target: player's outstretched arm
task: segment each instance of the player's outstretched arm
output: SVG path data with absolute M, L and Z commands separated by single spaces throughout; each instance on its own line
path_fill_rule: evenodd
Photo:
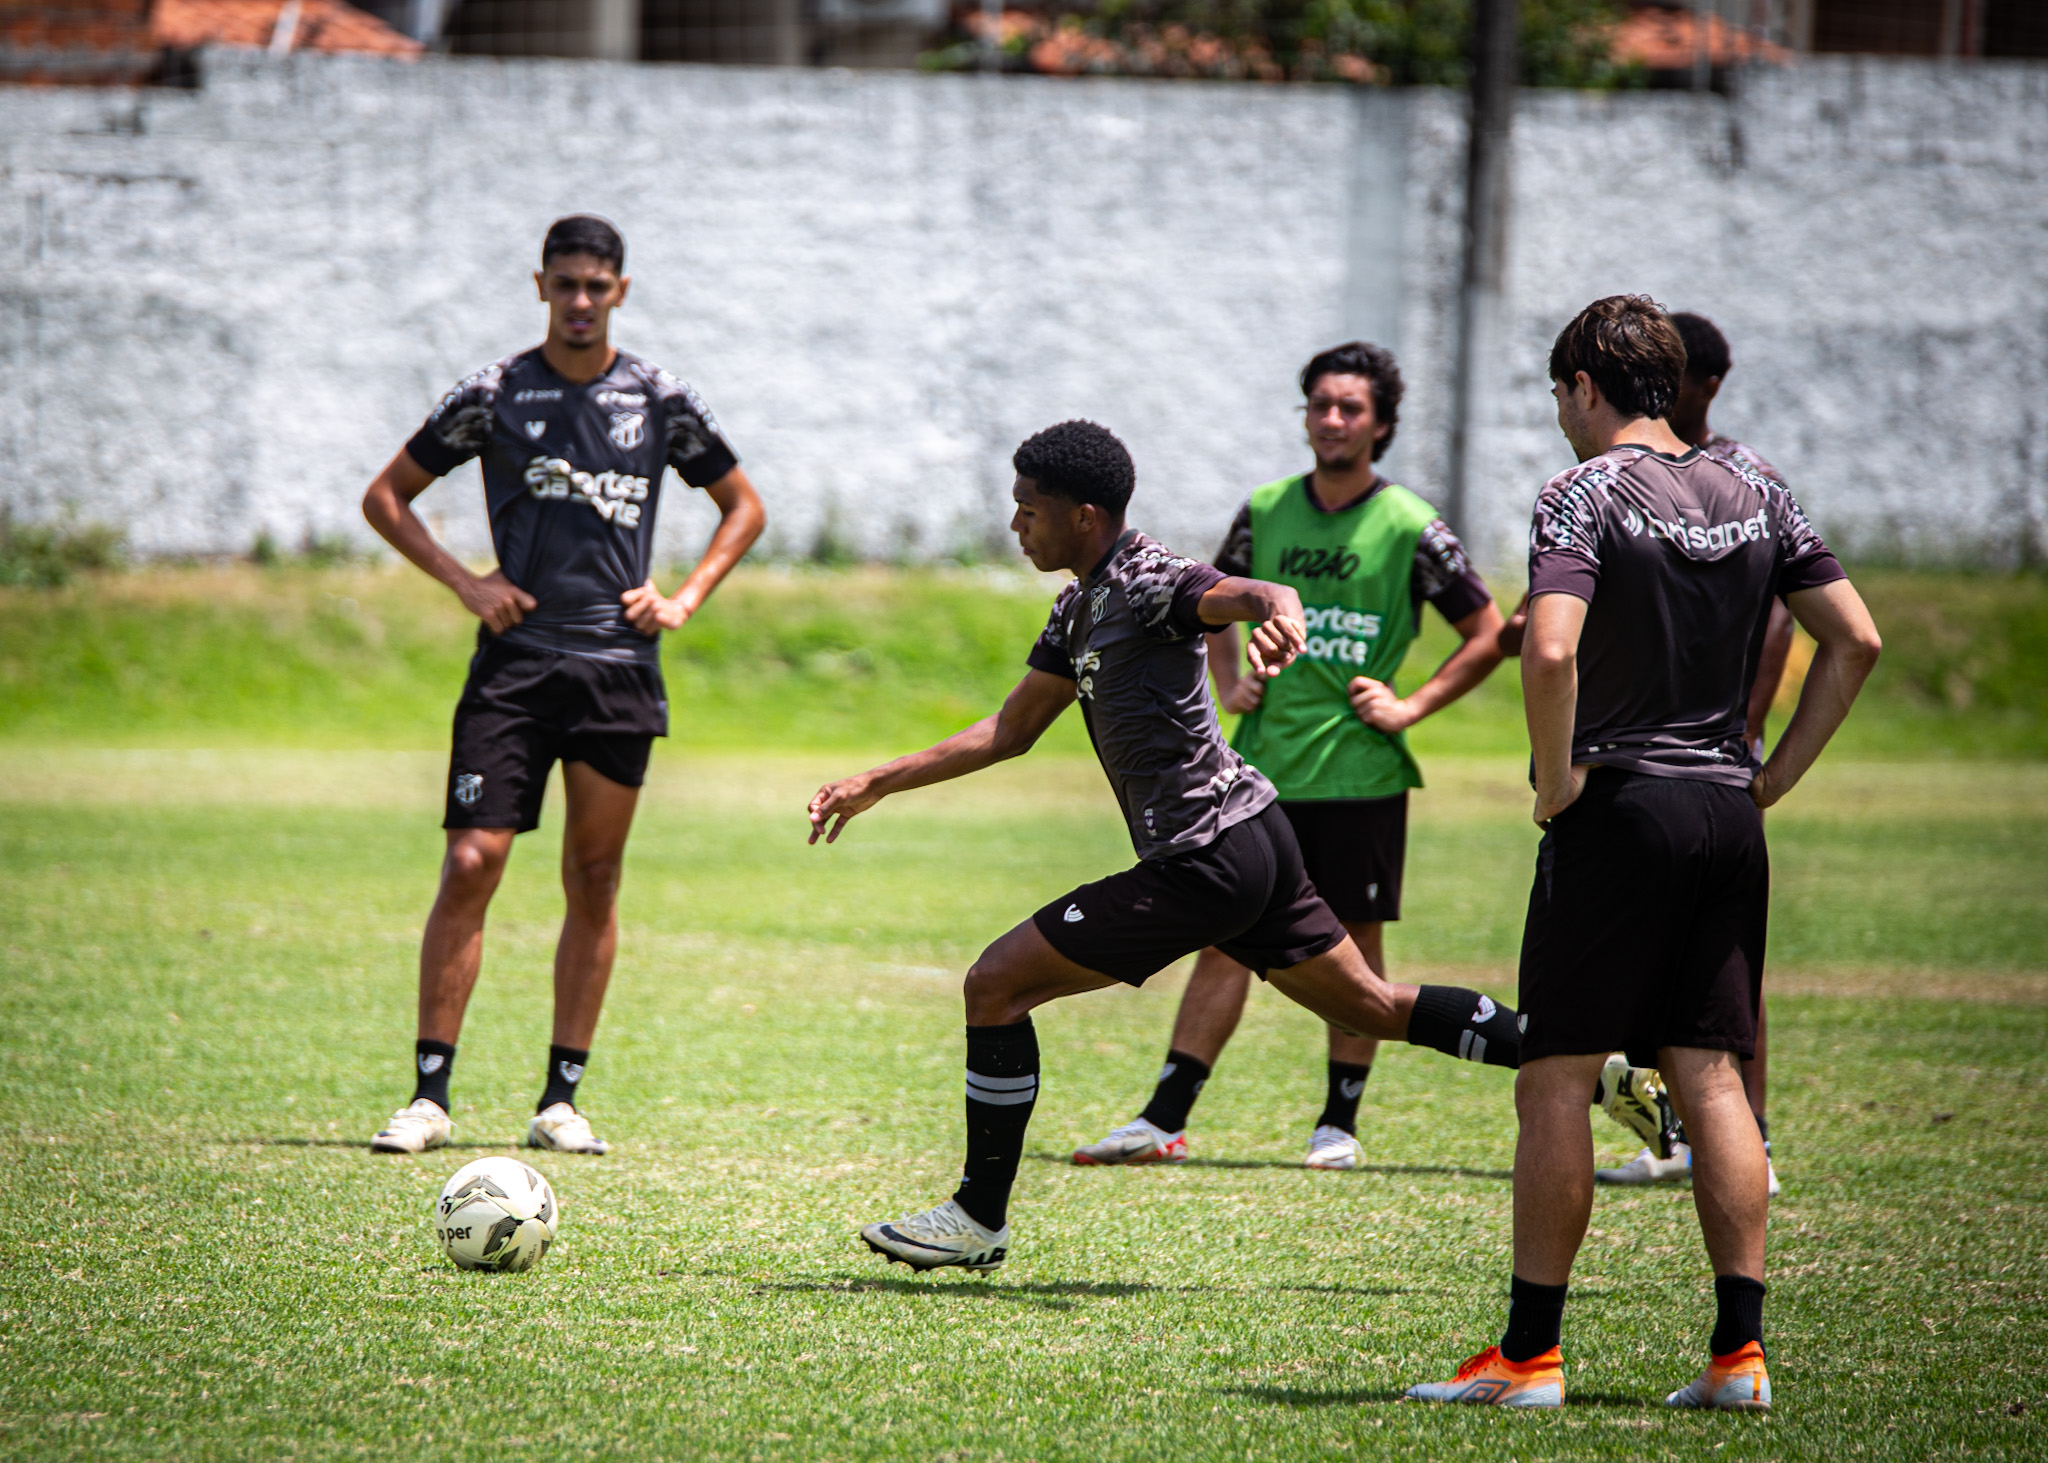
M 1882 641 L 1863 601 L 1846 578 L 1787 595 L 1786 603 L 1796 621 L 1818 643 L 1794 713 L 1761 773 L 1751 783 L 1751 794 L 1759 807 L 1771 807 L 1797 784 L 1841 725 L 1882 650 Z
M 1265 680 L 1279 674 L 1306 645 L 1305 612 L 1298 594 L 1292 587 L 1234 575 L 1219 581 L 1203 594 L 1197 605 L 1198 616 L 1206 625 L 1219 626 L 1245 621 L 1253 624 L 1247 653 L 1253 672 Z
M 1552 592 L 1538 595 L 1530 603 L 1522 650 L 1525 711 L 1531 742 L 1536 801 L 1532 816 L 1539 827 L 1568 807 L 1583 789 L 1588 768 L 1570 763 L 1577 698 L 1576 656 L 1588 608 L 1587 602 L 1567 593 Z
M 1485 606 L 1452 623 L 1463 643 L 1409 697 L 1399 697 L 1390 684 L 1364 677 L 1351 680 L 1348 697 L 1357 715 L 1367 725 L 1387 734 L 1399 733 L 1468 693 L 1488 677 L 1503 658 L 1499 643 L 1504 621 L 1497 606 L 1490 599 Z
M 627 619 L 641 633 L 652 636 L 662 630 L 679 629 L 695 613 L 759 537 L 765 526 L 765 511 L 756 491 L 742 469 L 737 466 L 703 490 L 721 512 L 720 523 L 700 560 L 672 598 L 662 596 L 651 577 L 644 585 L 626 591 L 621 596 Z
M 1012 691 L 1000 711 L 933 746 L 857 776 L 826 784 L 811 800 L 808 811 L 812 826 L 809 841 L 815 845 L 822 833 L 827 843 L 834 842 L 849 820 L 891 794 L 960 777 L 1029 750 L 1058 716 L 1077 698 L 1074 680 L 1033 668 Z
M 447 552 L 435 539 L 412 507 L 413 500 L 436 480 L 403 447 L 367 488 L 362 505 L 366 520 L 401 555 L 453 591 L 471 613 L 475 614 L 496 635 L 519 623 L 538 603 L 530 594 L 507 580 L 500 569 L 478 577 Z

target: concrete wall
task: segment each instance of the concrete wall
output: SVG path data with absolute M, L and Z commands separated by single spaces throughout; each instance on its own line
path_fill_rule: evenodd
M 1086 414 L 1123 433 L 1140 462 L 1136 520 L 1175 543 L 1206 551 L 1247 486 L 1301 465 L 1293 374 L 1312 349 L 1357 332 L 1393 341 L 1412 382 L 1391 470 L 1428 495 L 1441 483 L 1464 141 L 1459 99 L 1444 94 L 468 59 L 420 62 L 213 54 L 198 93 L 0 92 L 0 250 L 20 264 L 0 278 L 0 500 L 22 514 L 118 521 L 145 552 L 235 552 L 265 531 L 288 545 L 308 532 L 361 534 L 359 490 L 455 378 L 539 337 L 528 274 L 548 219 L 586 208 L 620 221 L 637 283 L 616 337 L 695 382 L 719 412 L 770 504 L 773 548 L 799 554 L 830 534 L 874 555 L 935 556 L 990 542 L 1007 518 L 1007 453 L 1031 429 Z M 1830 533 L 1857 545 L 1948 556 L 2041 544 L 2047 470 L 2048 68 L 1842 62 L 1767 77 L 1741 98 L 1527 96 L 1518 122 L 1510 291 L 1478 456 L 1471 534 L 1489 560 L 1513 563 L 1534 488 L 1567 461 L 1540 378 L 1549 335 L 1588 297 L 1630 287 L 1722 320 L 1738 362 L 1716 419 L 1777 457 Z M 473 468 L 421 500 L 448 539 L 469 553 L 485 546 Z M 711 519 L 701 498 L 674 490 L 662 530 L 671 553 L 700 543 Z

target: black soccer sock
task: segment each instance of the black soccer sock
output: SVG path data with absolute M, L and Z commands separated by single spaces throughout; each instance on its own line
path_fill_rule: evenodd
M 1168 1134 L 1180 1133 L 1185 1129 L 1191 1109 L 1211 1073 L 1211 1067 L 1183 1051 L 1170 1048 L 1152 1098 L 1139 1116 Z
M 1511 1362 L 1527 1362 L 1560 1344 L 1562 1316 L 1568 1292 L 1568 1285 L 1545 1286 L 1526 1281 L 1517 1276 L 1511 1278 L 1509 1321 L 1500 1344 L 1501 1355 Z
M 953 1199 L 978 1223 L 993 1231 L 1005 1224 L 1008 1199 L 1015 1180 L 1026 1131 L 1038 1092 L 1039 1053 L 1034 1026 L 1029 1018 L 1007 1026 L 967 1026 L 966 1103 L 967 1151 L 961 1181 Z
M 1756 1121 L 1766 1154 L 1769 1155 L 1771 1150 L 1770 1132 L 1767 1118 L 1761 1114 L 1756 1114 Z
M 456 1049 L 452 1044 L 429 1040 L 417 1040 L 415 1057 L 416 1085 L 412 1100 L 429 1099 L 441 1107 L 444 1113 L 450 1111 L 449 1082 Z
M 1407 1041 L 1464 1059 L 1511 1068 L 1519 1066 L 1520 1036 L 1516 1011 L 1477 992 L 1462 987 L 1422 985 L 1410 1018 Z
M 1763 1304 L 1768 1288 L 1761 1281 L 1738 1275 L 1716 1276 L 1717 1321 L 1709 1343 L 1712 1356 L 1728 1356 L 1750 1341 L 1762 1342 L 1761 1327 Z
M 1332 1060 L 1328 1062 L 1328 1084 L 1325 1106 L 1316 1126 L 1333 1126 L 1355 1136 L 1358 1106 L 1371 1070 L 1370 1064 L 1350 1064 Z
M 547 1084 L 536 1108 L 537 1113 L 558 1102 L 566 1102 L 574 1107 L 577 1089 L 586 1069 L 589 1055 L 588 1050 L 580 1050 L 558 1045 L 550 1045 Z

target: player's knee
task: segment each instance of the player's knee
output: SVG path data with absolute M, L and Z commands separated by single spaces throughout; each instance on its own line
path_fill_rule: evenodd
M 1022 1019 L 1029 1012 L 1018 1009 L 1012 984 L 1003 968 L 993 960 L 988 951 L 971 966 L 963 982 L 963 995 L 968 1025 L 1008 1025 Z
M 622 860 L 615 856 L 575 859 L 565 859 L 563 870 L 564 890 L 571 900 L 586 908 L 607 909 L 615 902 L 622 876 Z
M 462 897 L 488 896 L 495 888 L 506 864 L 506 853 L 490 844 L 476 840 L 462 840 L 449 845 L 444 863 L 443 882 L 449 893 Z

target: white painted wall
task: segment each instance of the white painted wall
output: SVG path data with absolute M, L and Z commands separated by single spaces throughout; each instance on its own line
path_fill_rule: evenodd
M 528 274 L 550 218 L 588 208 L 621 223 L 636 283 L 617 338 L 695 382 L 718 411 L 769 502 L 775 550 L 804 553 L 828 520 L 869 555 L 938 556 L 1001 534 L 1012 446 L 1047 422 L 1087 414 L 1123 434 L 1140 463 L 1136 521 L 1174 543 L 1207 551 L 1247 486 L 1300 466 L 1293 375 L 1310 351 L 1362 328 L 1395 338 L 1412 383 L 1392 470 L 1427 494 L 1441 470 L 1464 137 L 1457 97 L 1293 88 L 463 59 L 419 62 L 213 54 L 199 93 L 0 90 L 0 277 L 0 500 L 22 514 L 117 521 L 143 552 L 236 552 L 265 530 L 288 545 L 309 531 L 361 535 L 359 490 L 455 378 L 539 337 Z M 1928 554 L 2003 553 L 2042 539 L 2048 459 L 2048 67 L 1838 62 L 1766 78 L 1736 105 L 1675 95 L 1527 95 L 1519 118 L 1507 339 L 1479 446 L 1472 536 L 1490 560 L 1514 564 L 1534 489 L 1566 461 L 1540 377 L 1550 335 L 1592 295 L 1632 287 L 1722 320 L 1738 360 L 1717 419 L 1775 456 L 1837 539 Z M 486 544 L 473 468 L 422 499 L 451 542 L 473 554 Z M 706 504 L 676 490 L 663 538 L 683 553 L 709 529 Z

